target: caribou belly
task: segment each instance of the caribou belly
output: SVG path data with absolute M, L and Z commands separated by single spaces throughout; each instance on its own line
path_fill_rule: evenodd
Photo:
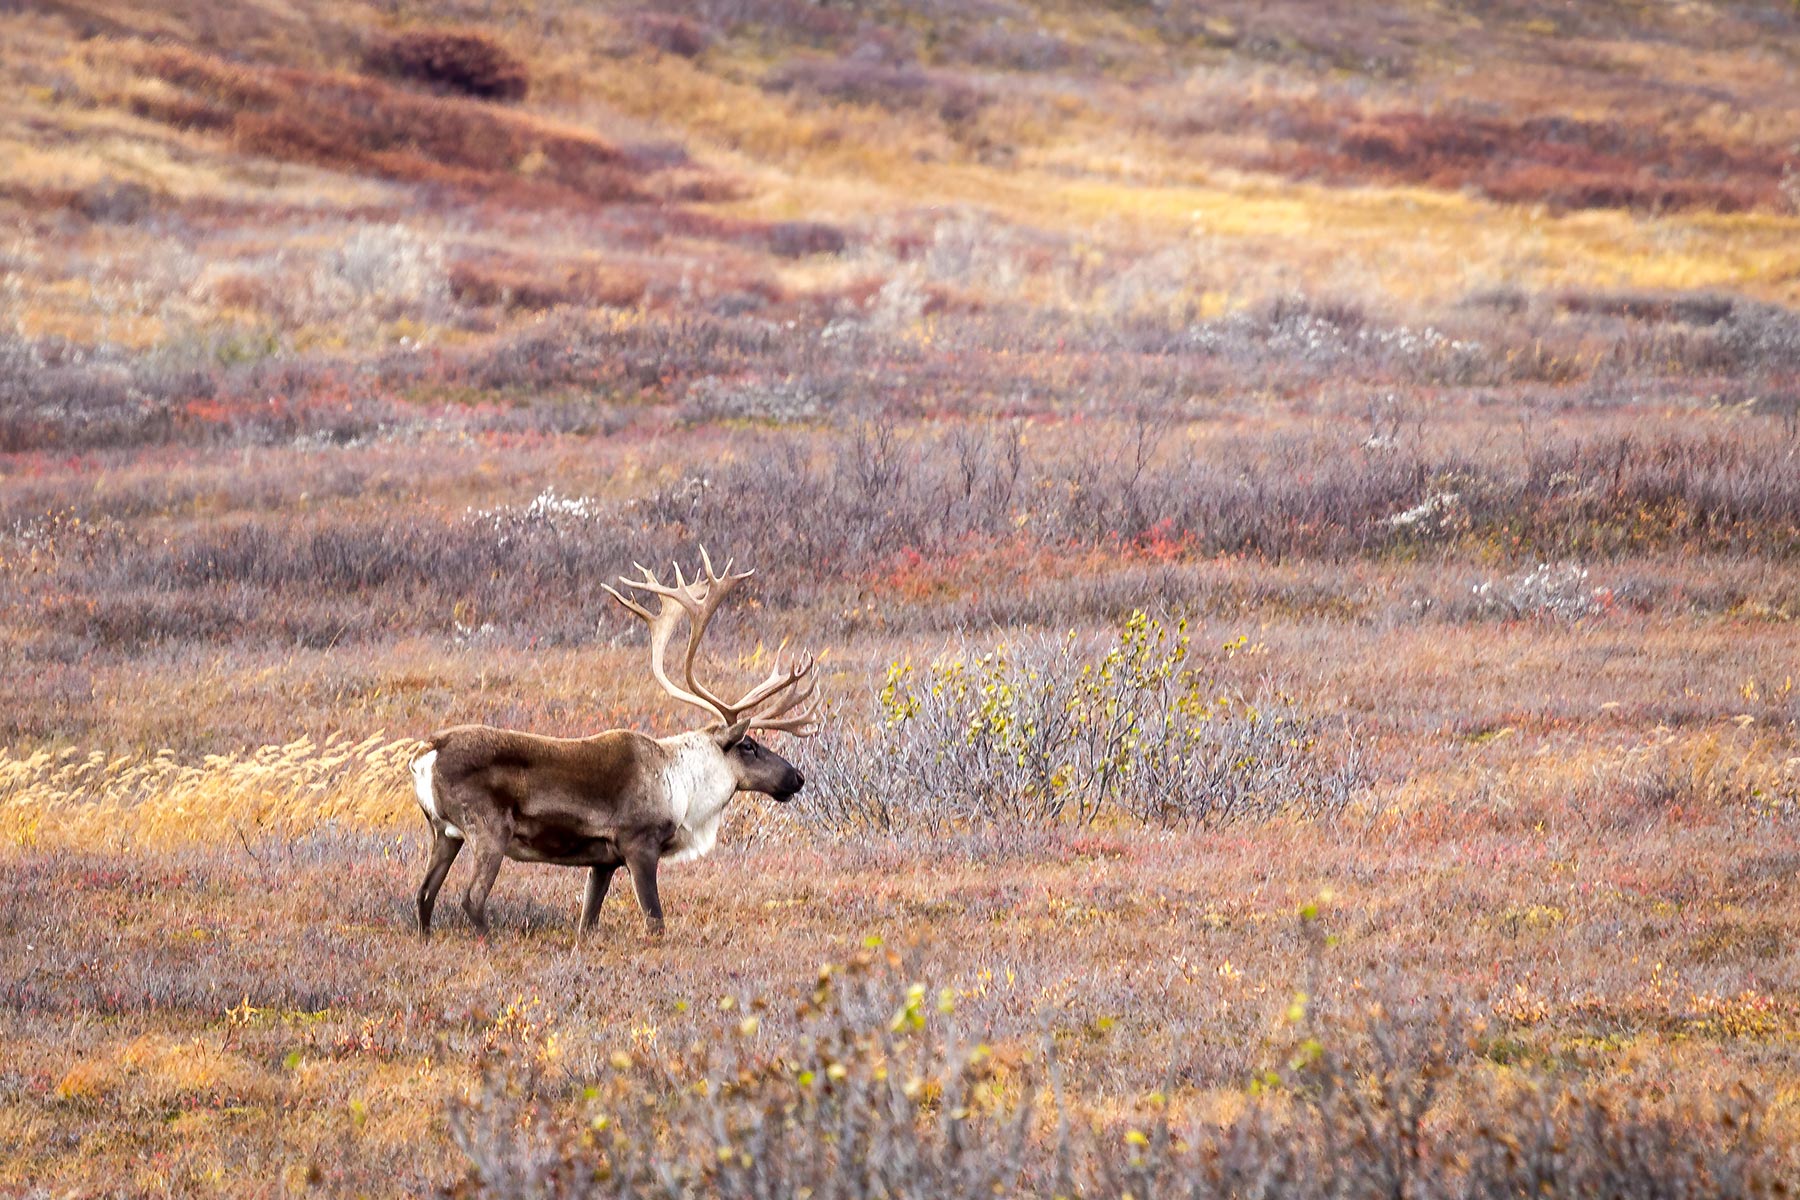
M 541 828 L 524 834 L 516 833 L 505 850 L 506 857 L 518 861 L 570 866 L 618 865 L 622 862 L 615 839 L 608 837 L 593 837 L 578 833 Z

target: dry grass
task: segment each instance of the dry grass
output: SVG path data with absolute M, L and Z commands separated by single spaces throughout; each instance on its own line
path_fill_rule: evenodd
M 241 754 L 211 755 L 196 764 L 184 764 L 166 749 L 146 758 L 41 750 L 25 758 L 0 757 L 0 838 L 23 850 L 110 846 L 125 852 L 158 845 L 293 838 L 337 826 L 359 829 L 390 829 L 404 812 L 406 766 L 422 745 L 414 739 L 389 741 L 375 734 L 356 743 L 339 735 L 318 746 L 306 738 Z
M 0 23 L 0 668 L 0 1193 L 204 1195 L 507 1191 L 630 1163 L 649 1141 L 698 1195 L 768 1184 L 714 1138 L 829 1188 L 852 1185 L 817 1123 L 870 1118 L 869 1170 L 917 1153 L 905 1187 L 1141 1197 L 1172 1188 L 1472 1193 L 1541 1152 L 1575 1194 L 1635 1154 L 1613 1194 L 1757 1188 L 1796 1172 L 1800 761 L 1800 278 L 1790 30 L 1758 13 L 1519 3 L 1469 18 L 1436 5 L 987 6 L 897 10 L 758 0 L 665 7 L 449 5 L 431 15 L 476 42 L 431 43 L 412 68 L 383 59 L 397 14 L 354 1 L 60 0 Z M 753 602 L 714 631 L 720 672 L 758 676 L 781 643 L 820 650 L 831 732 L 792 751 L 812 782 L 792 807 L 740 800 L 714 857 L 669 873 L 670 936 L 648 944 L 625 896 L 575 945 L 576 872 L 509 865 L 483 942 L 453 912 L 429 949 L 408 932 L 423 846 L 404 767 L 416 735 L 462 720 L 566 734 L 679 725 L 596 585 L 634 560 L 688 559 L 699 540 L 762 567 Z M 1397 1185 L 1377 1144 L 1415 1111 L 1425 1137 Z M 819 997 L 824 963 L 859 972 L 855 1005 Z M 951 1023 L 984 1067 L 938 1053 Z M 1030 1105 L 1055 1060 L 1059 1098 Z
M 388 1175 L 414 1187 L 457 1171 L 444 1137 L 445 1103 L 471 1085 L 485 1056 L 514 1046 L 548 1054 L 547 1103 L 580 1112 L 587 1084 L 605 1085 L 618 1052 L 659 1064 L 710 1034 L 721 999 L 768 998 L 760 1038 L 780 1046 L 821 962 L 844 961 L 872 934 L 906 953 L 898 982 L 953 989 L 959 1026 L 1021 1072 L 1041 1073 L 1040 1038 L 1051 1032 L 1080 1123 L 1125 1120 L 1132 1098 L 1165 1091 L 1181 1122 L 1231 1119 L 1250 1080 L 1287 1067 L 1290 1045 L 1281 1019 L 1300 990 L 1353 1009 L 1359 994 L 1442 997 L 1486 1029 L 1458 1074 L 1465 1084 L 1552 1076 L 1658 1105 L 1743 1082 L 1762 1098 L 1775 1145 L 1792 1145 L 1797 1101 L 1781 1062 L 1793 1032 L 1791 840 L 1714 814 L 1595 839 L 1573 813 L 1540 832 L 1463 827 L 1455 833 L 1278 825 L 1171 839 L 1128 836 L 876 845 L 777 841 L 747 850 L 742 828 L 724 853 L 669 879 L 673 931 L 665 945 L 640 945 L 633 913 L 616 897 L 597 940 L 572 952 L 573 872 L 513 867 L 501 884 L 493 942 L 473 943 L 453 925 L 428 954 L 408 934 L 404 912 L 420 842 L 336 831 L 238 846 L 143 848 L 125 859 L 84 850 L 8 853 L 8 1121 L 30 1147 L 7 1167 L 15 1179 L 97 1183 L 149 1156 L 144 1178 L 185 1193 L 238 1192 L 231 1173 L 257 1163 L 268 1179 L 316 1170 L 331 1191 L 357 1191 Z M 1332 947 L 1318 951 L 1298 911 L 1316 903 Z M 106 1016 L 70 1036 L 70 1014 Z

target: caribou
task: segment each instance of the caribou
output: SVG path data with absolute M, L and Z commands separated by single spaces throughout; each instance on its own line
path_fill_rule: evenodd
M 640 565 L 641 580 L 621 576 L 619 582 L 646 602 L 603 584 L 613 599 L 648 626 L 651 675 L 667 694 L 708 714 L 708 726 L 662 738 L 623 728 L 567 740 L 481 725 L 459 725 L 434 732 L 411 765 L 416 797 L 434 835 L 429 864 L 416 896 L 417 933 L 428 939 L 437 894 L 465 843 L 473 854 L 473 872 L 461 905 L 478 934 L 487 933 L 486 903 L 504 859 L 589 868 L 578 933 L 592 931 L 616 869 L 627 868 L 651 938 L 662 936 L 665 921 L 656 878 L 659 862 L 696 859 L 713 849 L 727 804 L 739 792 L 759 792 L 785 803 L 803 788 L 803 777 L 793 764 L 749 735 L 774 730 L 804 737 L 817 731 L 810 656 L 782 667 L 778 653 L 769 676 L 733 701 L 726 701 L 696 677 L 696 658 L 706 631 L 722 600 L 755 572 L 733 572 L 731 559 L 720 572 L 702 547 L 702 574 L 687 580 L 677 563 L 671 586 Z M 680 684 L 671 679 L 664 658 L 683 618 L 688 629 Z

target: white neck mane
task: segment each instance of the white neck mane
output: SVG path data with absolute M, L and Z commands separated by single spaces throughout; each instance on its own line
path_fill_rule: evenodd
M 662 773 L 671 814 L 679 826 L 668 859 L 677 863 L 698 858 L 713 850 L 725 808 L 736 792 L 735 777 L 709 731 L 695 731 L 659 740 L 669 754 Z

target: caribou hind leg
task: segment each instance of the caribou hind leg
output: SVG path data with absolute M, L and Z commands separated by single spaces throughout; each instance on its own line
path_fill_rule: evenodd
M 417 893 L 417 924 L 419 936 L 423 939 L 429 938 L 432 915 L 438 893 L 451 867 L 463 845 L 462 839 L 453 837 L 434 825 L 435 838 L 427 871 Z
M 580 932 L 584 934 L 591 931 L 597 924 L 601 907 L 617 868 L 617 864 L 597 865 L 591 868 L 584 895 L 584 902 L 579 925 Z
M 503 843 L 483 839 L 474 845 L 475 861 L 473 875 L 462 903 L 465 913 L 478 933 L 485 936 L 489 930 L 485 909 L 487 900 L 504 860 Z

